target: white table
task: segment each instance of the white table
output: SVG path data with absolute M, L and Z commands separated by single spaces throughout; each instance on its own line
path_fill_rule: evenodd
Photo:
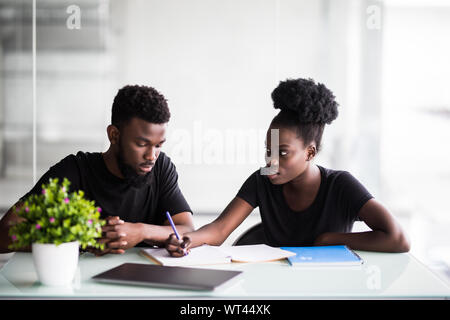
M 240 281 L 229 287 L 219 291 L 207 292 L 98 283 L 91 280 L 92 276 L 127 262 L 152 264 L 150 260 L 140 254 L 138 248 L 132 248 L 122 255 L 106 255 L 98 258 L 87 252 L 80 256 L 77 273 L 71 286 L 65 287 L 48 287 L 41 285 L 37 278 L 30 253 L 17 253 L 0 269 L 0 299 L 28 298 L 49 299 L 53 298 L 84 299 L 228 299 L 342 299 L 430 298 L 448 299 L 450 295 L 450 286 L 409 253 L 394 254 L 356 251 L 365 262 L 361 267 L 337 267 L 293 268 L 286 261 L 246 264 L 236 263 L 208 266 L 208 268 L 237 270 L 243 271 Z

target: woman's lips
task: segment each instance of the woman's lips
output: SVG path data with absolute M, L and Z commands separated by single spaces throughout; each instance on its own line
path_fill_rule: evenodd
M 277 174 L 268 175 L 267 177 L 272 180 L 278 177 L 279 175 L 279 173 L 275 173 Z

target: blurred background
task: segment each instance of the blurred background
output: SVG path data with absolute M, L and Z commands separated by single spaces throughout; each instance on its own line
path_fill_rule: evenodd
M 109 144 L 106 134 L 113 99 L 118 89 L 127 84 L 151 85 L 166 96 L 172 114 L 165 150 L 177 167 L 180 187 L 195 213 L 196 228 L 213 220 L 226 206 L 249 175 L 264 164 L 264 141 L 267 128 L 276 111 L 272 106 L 270 94 L 280 81 L 289 78 L 312 78 L 332 89 L 339 103 L 339 117 L 325 130 L 322 150 L 316 160 L 317 164 L 330 168 L 349 171 L 396 216 L 412 240 L 411 252 L 441 276 L 450 278 L 450 215 L 448 201 L 450 178 L 450 95 L 448 84 L 450 69 L 450 2 L 431 0 L 390 0 L 380 1 L 358 0 L 165 0 L 88 0 L 66 1 L 36 0 L 36 81 L 33 82 L 32 0 L 0 0 L 0 216 L 34 185 L 35 181 L 52 165 L 66 156 L 79 150 L 95 152 L 106 151 Z M 230 241 L 244 229 L 260 220 L 256 209 L 245 223 L 230 237 Z M 355 223 L 355 231 L 368 229 L 363 223 Z M 37 87 L 33 100 L 33 83 Z

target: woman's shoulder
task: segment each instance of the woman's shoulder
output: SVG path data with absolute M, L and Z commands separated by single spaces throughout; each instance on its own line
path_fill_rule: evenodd
M 319 168 L 321 172 L 322 178 L 323 179 L 324 179 L 329 183 L 334 183 L 336 184 L 345 186 L 350 184 L 350 185 L 355 183 L 360 184 L 360 183 L 357 178 L 348 171 L 346 170 L 332 169 L 323 167 L 318 165 Z
M 317 165 L 321 172 L 321 174 L 327 178 L 334 179 L 345 179 L 353 176 L 350 172 L 346 170 L 332 169 Z
M 345 192 L 350 195 L 351 194 L 356 195 L 362 193 L 367 195 L 371 195 L 368 191 L 360 181 L 352 174 L 346 170 L 339 170 L 326 168 L 319 166 L 319 168 L 321 171 L 322 177 L 324 177 L 327 185 L 336 191 L 339 189 Z

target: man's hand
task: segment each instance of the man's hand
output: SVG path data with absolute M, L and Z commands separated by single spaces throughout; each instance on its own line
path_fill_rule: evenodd
M 134 223 L 124 222 L 120 223 L 116 223 L 116 220 L 112 220 L 112 223 L 105 226 L 104 229 L 106 233 L 106 238 L 109 239 L 107 247 L 113 250 L 123 251 L 130 248 L 135 247 L 136 245 L 144 240 L 143 231 L 143 223 Z
M 126 236 L 126 234 L 120 234 L 117 232 L 111 231 L 113 226 L 122 224 L 125 222 L 117 216 L 110 217 L 106 217 L 106 225 L 102 227 L 102 237 L 97 239 L 97 242 L 105 245 L 103 250 L 91 247 L 87 247 L 86 251 L 90 252 L 98 256 L 102 256 L 108 253 L 122 254 L 126 251 L 123 249 L 113 249 L 108 246 L 109 242 L 114 241 L 118 241 L 121 236 Z
M 98 256 L 101 256 L 108 253 L 123 254 L 125 250 L 133 247 L 140 242 L 143 241 L 142 228 L 142 224 L 138 223 L 129 223 L 122 220 L 117 216 L 111 216 L 106 218 L 107 223 L 102 228 L 102 238 L 98 239 L 97 242 L 105 245 L 104 250 L 89 248 L 86 250 Z

